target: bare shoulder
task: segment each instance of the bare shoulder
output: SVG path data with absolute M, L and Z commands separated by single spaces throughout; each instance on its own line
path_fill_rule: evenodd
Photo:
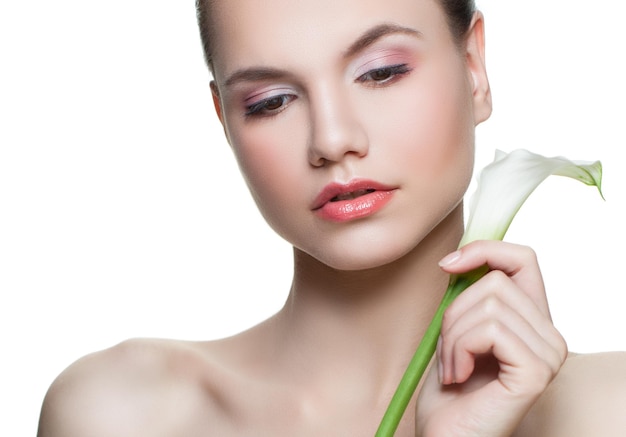
M 135 339 L 127 341 L 113 347 L 81 358 L 60 374 L 51 386 L 45 398 L 40 420 L 38 437 L 109 436 L 114 435 L 119 437 L 143 435 L 157 436 L 176 435 L 200 435 L 198 431 L 219 418 L 219 404 L 211 393 L 219 389 L 215 382 L 219 380 L 219 366 L 214 365 L 204 350 L 193 343 L 164 340 Z
M 549 388 L 529 414 L 523 425 L 520 436 L 545 436 L 556 437 L 565 436 L 569 437 L 599 435 L 606 437 L 626 436 L 626 372 L 626 352 L 608 352 L 592 354 L 570 354 L 558 375 Z

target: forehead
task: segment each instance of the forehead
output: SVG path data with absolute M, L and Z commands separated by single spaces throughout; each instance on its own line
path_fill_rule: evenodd
M 445 17 L 437 0 L 232 0 L 213 0 L 211 10 L 212 20 L 213 50 L 212 58 L 217 75 L 250 65 L 291 67 L 299 62 L 313 62 L 341 54 L 365 31 L 382 23 L 398 25 L 416 30 L 426 39 L 449 38 L 449 33 Z

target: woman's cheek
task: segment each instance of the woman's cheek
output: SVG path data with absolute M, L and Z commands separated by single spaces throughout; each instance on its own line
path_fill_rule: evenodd
M 444 71 L 436 73 L 438 80 L 431 80 L 431 85 L 426 92 L 424 104 L 420 110 L 424 123 L 420 124 L 430 145 L 424 148 L 424 153 L 429 155 L 429 161 L 433 163 L 430 170 L 433 177 L 447 173 L 466 173 L 473 166 L 474 146 L 474 127 L 471 103 L 471 93 L 468 89 L 463 69 L 451 71 Z
M 430 86 L 420 87 L 419 82 L 414 88 L 413 94 L 394 104 L 402 110 L 396 111 L 395 128 L 388 128 L 377 134 L 387 136 L 389 144 L 395 144 L 396 155 L 393 160 L 400 174 L 406 174 L 415 189 L 415 197 L 429 206 L 433 215 L 432 220 L 443 217 L 461 201 L 471 180 L 474 158 L 473 117 L 468 102 L 471 98 L 457 75 L 439 81 L 434 77 L 425 82 Z
M 454 90 L 449 81 L 447 86 L 417 88 L 410 97 L 398 98 L 393 104 L 394 110 L 388 117 L 388 122 L 381 125 L 376 137 L 386 138 L 385 142 L 390 144 L 390 150 L 395 150 L 398 155 L 395 160 L 400 165 L 407 164 L 426 179 L 433 181 L 440 179 L 442 174 L 455 167 L 462 161 L 469 162 L 470 168 L 473 155 L 473 142 L 471 118 L 461 92 Z
M 241 171 L 252 195 L 260 211 L 272 228 L 278 231 L 285 214 L 289 215 L 289 206 L 303 203 L 299 197 L 304 196 L 304 191 L 299 185 L 303 183 L 303 175 L 302 162 L 306 162 L 301 153 L 297 153 L 302 141 L 297 129 L 278 126 L 283 121 L 277 120 L 263 120 L 255 126 L 239 130 L 232 138 L 232 146 Z

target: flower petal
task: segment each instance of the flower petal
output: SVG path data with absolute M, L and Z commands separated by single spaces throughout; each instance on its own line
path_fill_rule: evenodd
M 554 157 L 550 158 L 535 154 L 523 149 L 519 149 L 507 154 L 498 150 L 495 156 L 494 161 L 483 169 L 479 177 L 477 189 L 472 198 L 470 208 L 470 213 L 465 233 L 461 241 L 460 246 L 479 239 L 502 240 L 513 218 L 523 203 L 539 184 L 552 174 L 570 177 L 589 185 L 596 185 L 602 196 L 601 189 L 602 167 L 599 161 L 594 162 L 572 161 L 562 157 Z

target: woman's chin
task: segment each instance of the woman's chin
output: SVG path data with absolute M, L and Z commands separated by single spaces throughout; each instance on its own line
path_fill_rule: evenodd
M 364 248 L 353 248 L 349 250 L 345 250 L 325 251 L 321 253 L 310 253 L 308 254 L 326 266 L 336 270 L 345 271 L 361 271 L 379 268 L 393 263 L 401 258 L 409 252 L 411 248 L 397 248 L 389 247 L 383 248 L 373 244 L 372 247 Z

